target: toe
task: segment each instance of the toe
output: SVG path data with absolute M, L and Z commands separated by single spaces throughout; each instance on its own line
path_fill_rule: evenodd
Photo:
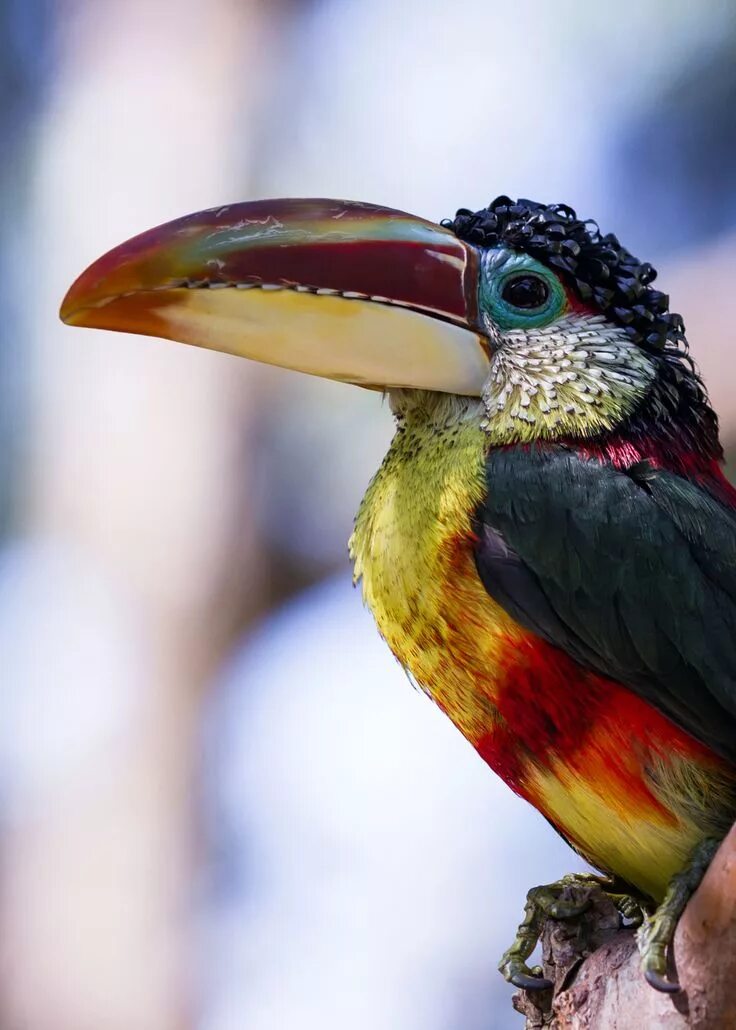
M 548 906 L 546 910 L 546 914 L 554 919 L 565 920 L 576 918 L 581 915 L 591 907 L 591 899 L 588 895 L 582 902 L 575 902 L 562 899 L 557 899 Z

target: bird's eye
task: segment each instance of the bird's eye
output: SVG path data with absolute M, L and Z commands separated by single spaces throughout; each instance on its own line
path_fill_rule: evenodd
M 505 282 L 501 294 L 502 298 L 506 303 L 515 308 L 530 311 L 542 307 L 548 300 L 550 291 L 547 282 L 539 276 L 527 273 L 509 277 Z
M 527 330 L 547 326 L 559 318 L 567 309 L 567 295 L 560 279 L 554 271 L 528 254 L 497 248 L 483 252 L 478 298 L 481 316 L 497 328 L 503 330 Z

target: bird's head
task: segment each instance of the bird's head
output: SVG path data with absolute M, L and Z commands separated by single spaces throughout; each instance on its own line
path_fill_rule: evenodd
M 688 357 L 681 317 L 669 312 L 667 296 L 652 287 L 655 269 L 632 256 L 613 235 L 602 235 L 594 222 L 580 220 L 570 207 L 500 197 L 478 212 L 461 209 L 453 220 L 437 224 L 391 209 L 360 203 L 324 200 L 276 200 L 236 204 L 194 214 L 145 232 L 102 256 L 75 281 L 62 304 L 61 318 L 71 324 L 159 336 L 394 393 L 399 405 L 419 391 L 482 399 L 485 431 L 496 444 L 549 439 L 593 439 L 628 427 L 632 433 L 648 431 L 652 425 L 678 426 L 710 457 L 718 452 L 716 420 Z

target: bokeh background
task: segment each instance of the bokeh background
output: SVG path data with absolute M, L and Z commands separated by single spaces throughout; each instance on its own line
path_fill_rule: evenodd
M 736 442 L 733 284 L 736 277 L 736 12 L 732 0 L 620 0 L 614 5 L 565 0 L 129 0 L 0 0 L 0 1027 L 7 1030 L 500 1030 L 521 1026 L 494 966 L 518 920 L 526 888 L 575 867 L 574 857 L 536 814 L 498 782 L 432 705 L 413 690 L 381 644 L 351 585 L 345 544 L 359 499 L 391 436 L 391 417 L 376 395 L 161 341 L 65 328 L 55 314 L 66 286 L 99 253 L 146 227 L 198 208 L 261 196 L 323 195 L 376 201 L 438 219 L 502 193 L 570 203 L 659 267 L 720 410 L 726 442 Z

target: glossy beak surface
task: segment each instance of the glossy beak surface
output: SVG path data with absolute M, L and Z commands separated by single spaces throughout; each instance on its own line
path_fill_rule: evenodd
M 61 318 L 69 324 L 163 337 L 333 379 L 382 388 L 407 387 L 478 396 L 488 373 L 487 341 L 477 322 L 478 255 L 474 249 L 437 224 L 392 209 L 347 201 L 300 199 L 249 202 L 208 210 L 170 222 L 135 237 L 95 261 L 73 284 L 62 303 Z

